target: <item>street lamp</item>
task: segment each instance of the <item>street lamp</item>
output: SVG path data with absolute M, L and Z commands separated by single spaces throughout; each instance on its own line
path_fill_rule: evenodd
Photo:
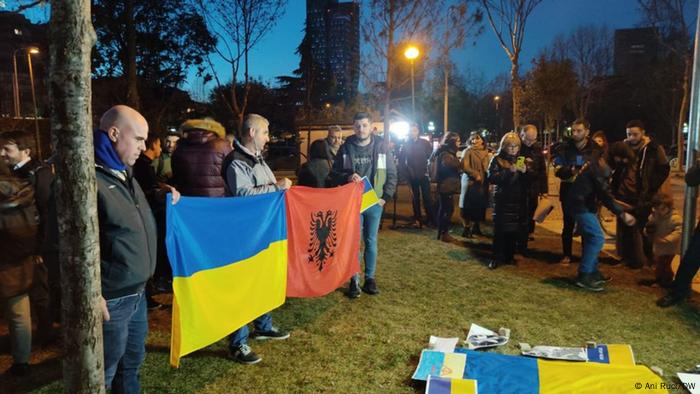
M 416 122 L 415 99 L 415 95 L 414 72 L 414 60 L 421 54 L 418 48 L 414 46 L 410 46 L 405 50 L 404 55 L 405 57 L 410 60 L 411 68 L 411 83 L 412 111 L 413 121 Z
M 501 129 L 502 129 L 501 119 L 499 110 L 499 106 L 501 97 L 497 95 L 492 98 L 495 104 L 495 105 L 497 120 L 497 124 L 495 125 L 499 128 L 496 130 L 496 134 L 498 137 L 500 130 Z
M 41 148 L 39 132 L 38 117 L 38 110 L 36 100 L 35 88 L 31 55 L 40 53 L 39 48 L 31 46 L 33 47 L 23 47 L 15 49 L 12 54 L 13 66 L 13 93 L 15 117 L 19 118 L 21 116 L 20 107 L 20 96 L 18 74 L 16 56 L 20 50 L 27 52 L 27 61 L 32 95 L 32 99 L 34 111 L 35 131 L 35 137 L 37 157 L 41 159 Z
M 497 111 L 499 110 L 500 96 L 496 95 L 493 99 L 495 104 L 496 110 Z

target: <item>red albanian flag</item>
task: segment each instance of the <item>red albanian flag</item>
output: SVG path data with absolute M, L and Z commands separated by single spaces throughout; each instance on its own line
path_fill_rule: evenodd
M 363 190 L 363 183 L 351 183 L 340 187 L 321 189 L 298 186 L 290 188 L 286 193 L 287 204 L 288 256 L 287 297 L 314 297 L 326 295 L 339 287 L 353 275 L 359 271 L 360 225 L 360 212 Z

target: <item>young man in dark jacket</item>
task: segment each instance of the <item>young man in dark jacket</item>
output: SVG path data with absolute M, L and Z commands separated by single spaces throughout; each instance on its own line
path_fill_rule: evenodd
M 8 323 L 12 359 L 13 363 L 8 373 L 17 376 L 25 376 L 29 371 L 29 360 L 32 342 L 32 324 L 29 292 L 32 285 L 32 279 L 36 258 L 38 224 L 36 220 L 37 212 L 34 200 L 34 190 L 28 181 L 9 176 L 0 176 L 0 251 L 0 305 L 3 309 L 4 315 Z
M 626 124 L 627 138 L 625 142 L 635 153 L 636 164 L 634 168 L 635 180 L 632 184 L 632 198 L 628 202 L 634 207 L 634 215 L 637 221 L 636 226 L 630 227 L 617 224 L 617 236 L 620 240 L 621 248 L 620 252 L 622 260 L 629 266 L 633 268 L 642 268 L 652 257 L 651 243 L 644 234 L 643 230 L 651 211 L 651 201 L 669 175 L 670 166 L 663 148 L 647 135 L 643 123 L 638 120 L 632 120 Z
M 589 139 L 590 127 L 588 122 L 584 119 L 578 119 L 572 123 L 572 136 L 565 149 L 565 155 L 580 157 L 581 166 L 558 166 L 557 175 L 564 179 L 572 179 L 571 188 L 564 202 L 565 209 L 573 215 L 577 224 L 582 237 L 583 251 L 576 284 L 584 289 L 597 292 L 604 290 L 603 284 L 609 280 L 598 271 L 598 257 L 604 245 L 605 240 L 602 229 L 597 217 L 598 205 L 600 203 L 618 216 L 620 220 L 630 226 L 636 222 L 633 216 L 625 212 L 613 199 L 608 182 L 610 175 L 610 170 L 605 161 L 602 149 Z
M 337 175 L 337 184 L 344 184 L 350 182 L 361 182 L 363 176 L 368 178 L 379 198 L 379 203 L 363 212 L 361 218 L 361 231 L 364 244 L 365 280 L 362 290 L 371 295 L 375 295 L 379 293 L 374 276 L 375 276 L 377 251 L 377 237 L 384 204 L 393 197 L 396 189 L 397 179 L 397 173 L 393 155 L 384 140 L 372 133 L 370 116 L 366 113 L 357 113 L 354 118 L 354 135 L 348 138 L 340 148 L 334 162 L 334 170 Z M 351 278 L 348 297 L 355 298 L 360 297 L 359 273 Z
M 38 226 L 32 289 L 30 293 L 32 308 L 36 317 L 38 344 L 48 344 L 56 337 L 53 327 L 53 310 L 61 310 L 52 307 L 60 306 L 59 300 L 60 296 L 57 291 L 50 291 L 58 287 L 58 277 L 53 269 L 49 271 L 48 261 L 44 261 L 41 251 L 42 246 L 46 237 L 50 193 L 53 176 L 51 167 L 42 163 L 33 156 L 34 148 L 34 138 L 32 134 L 24 131 L 16 130 L 0 134 L 0 156 L 10 168 L 11 174 L 19 179 L 27 182 L 33 189 L 33 201 L 38 213 Z M 51 295 L 58 295 L 54 300 Z
M 431 156 L 433 149 L 430 143 L 426 140 L 420 138 L 420 131 L 417 124 L 413 123 L 411 127 L 409 138 L 403 146 L 399 155 L 399 170 L 408 182 L 411 188 L 414 219 L 419 227 L 423 224 L 435 224 L 434 209 L 430 191 L 430 182 L 427 165 L 428 161 Z M 421 195 L 423 200 L 423 204 L 426 216 L 424 221 L 421 212 Z

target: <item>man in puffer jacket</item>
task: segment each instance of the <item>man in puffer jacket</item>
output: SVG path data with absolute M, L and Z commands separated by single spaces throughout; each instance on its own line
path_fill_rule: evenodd
M 229 143 L 225 138 L 225 129 L 221 124 L 210 118 L 203 119 L 191 119 L 184 122 L 180 127 L 180 131 L 187 136 L 178 142 L 178 146 L 172 156 L 171 162 L 173 174 L 172 185 L 185 196 L 223 197 L 225 193 L 225 182 L 221 175 L 221 169 L 225 158 L 232 149 Z

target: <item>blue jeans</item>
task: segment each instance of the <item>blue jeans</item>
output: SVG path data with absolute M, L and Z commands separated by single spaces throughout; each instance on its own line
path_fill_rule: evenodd
M 145 294 L 142 290 L 137 294 L 107 300 L 107 306 L 110 316 L 110 320 L 103 323 L 105 371 L 105 384 L 108 390 L 111 386 L 112 393 L 140 393 L 139 369 L 145 358 L 145 344 L 148 328 Z
M 364 245 L 364 250 L 360 252 L 359 260 L 361 265 L 363 253 L 365 264 L 365 279 L 369 278 L 373 279 L 375 275 L 377 255 L 377 237 L 382 216 L 383 211 L 383 207 L 378 204 L 376 204 L 361 214 L 360 227 L 361 235 Z M 354 281 L 359 281 L 359 274 L 355 274 L 352 279 Z
M 240 345 L 247 344 L 247 340 L 249 335 L 249 329 L 247 324 L 229 335 L 229 349 L 234 350 L 240 346 Z M 253 321 L 254 328 L 258 331 L 268 331 L 272 330 L 272 318 L 270 313 L 266 313 L 261 316 Z
M 5 312 L 5 316 L 8 322 L 11 344 L 11 351 L 14 364 L 21 364 L 28 363 L 31 351 L 32 333 L 32 327 L 29 295 L 25 293 L 16 296 L 7 298 L 3 300 Z
M 579 272 L 585 274 L 589 274 L 597 271 L 599 253 L 603 248 L 605 240 L 602 229 L 595 213 L 586 212 L 586 213 L 576 214 L 575 219 L 582 238 L 582 254 L 581 263 L 579 268 Z

